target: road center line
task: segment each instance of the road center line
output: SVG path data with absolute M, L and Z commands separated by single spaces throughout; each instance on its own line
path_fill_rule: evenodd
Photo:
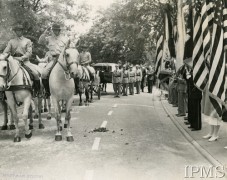
M 112 115 L 113 111 L 109 111 L 108 114 L 108 116 Z
M 94 175 L 94 170 L 86 170 L 84 178 L 84 180 L 92 180 Z
M 107 121 L 103 121 L 102 126 L 101 124 L 101 128 L 105 128 L 107 125 Z
M 115 104 L 114 103 L 113 108 L 116 108 L 117 106 L 117 104 Z
M 100 137 L 96 137 L 93 144 L 92 149 L 93 150 L 98 150 L 99 148 L 99 146 L 101 139 Z

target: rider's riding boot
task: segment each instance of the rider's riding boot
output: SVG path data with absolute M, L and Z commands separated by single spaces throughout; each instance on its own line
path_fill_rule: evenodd
M 33 85 L 33 97 L 38 97 L 40 94 L 41 89 L 40 80 L 34 80 Z
M 47 99 L 50 95 L 49 83 L 49 79 L 42 79 L 43 86 L 44 86 L 46 94 L 45 92 L 45 95 Z

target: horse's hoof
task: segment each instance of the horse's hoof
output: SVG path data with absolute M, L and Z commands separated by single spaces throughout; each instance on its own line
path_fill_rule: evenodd
M 62 141 L 62 135 L 55 135 L 55 141 Z
M 95 101 L 91 100 L 88 102 L 92 103 Z
M 14 137 L 14 142 L 21 142 L 21 138 L 19 137 Z
M 9 125 L 9 129 L 12 130 L 16 129 L 15 125 L 11 124 L 13 125 Z
M 35 114 L 34 117 L 34 119 L 38 119 L 39 115 L 38 117 L 38 114 Z
M 29 125 L 29 130 L 32 130 L 33 129 L 33 125 Z
M 68 136 L 67 139 L 68 142 L 73 142 L 74 140 L 73 136 Z
M 47 120 L 51 120 L 51 115 L 47 115 Z
M 7 125 L 3 125 L 1 128 L 1 130 L 7 130 L 8 128 L 8 126 Z
M 60 127 L 60 131 L 64 130 L 63 129 L 61 125 Z
M 46 108 L 44 108 L 44 112 L 48 112 L 48 109 Z
M 30 134 L 25 134 L 25 136 L 28 140 L 29 139 L 32 137 L 32 132 L 28 133 Z
M 64 128 L 67 128 L 67 124 L 64 124 Z
M 79 106 L 82 106 L 84 104 L 80 103 L 79 102 Z
M 66 112 L 66 109 L 62 109 L 61 113 L 62 111 L 63 113 Z
M 43 124 L 39 124 L 39 129 L 44 129 L 45 128 Z

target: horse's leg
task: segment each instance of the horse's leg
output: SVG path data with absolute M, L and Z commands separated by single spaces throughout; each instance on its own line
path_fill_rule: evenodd
M 59 103 L 55 97 L 52 97 L 52 101 L 54 106 L 55 112 L 55 117 L 57 126 L 57 130 L 55 135 L 55 139 L 56 141 L 60 141 L 62 140 L 61 129 L 61 125 L 60 127 L 61 121 L 61 109 Z
M 29 121 L 30 119 L 29 124 L 29 129 L 32 130 L 33 128 L 33 110 L 32 106 L 29 107 L 28 116 Z
M 7 130 L 8 128 L 7 123 L 8 125 L 8 109 L 7 104 L 4 100 L 2 101 L 1 102 L 4 114 L 4 122 L 1 128 L 1 130 Z
M 52 116 L 51 113 L 51 103 L 50 96 L 47 98 L 48 108 L 47 120 L 50 120 Z
M 38 97 L 38 108 L 39 122 L 39 129 L 44 129 L 44 125 L 42 123 L 41 111 L 42 109 L 42 97 Z
M 80 101 L 79 106 L 80 106 L 84 105 L 82 103 L 82 92 L 80 90 L 79 93 Z
M 85 90 L 86 101 L 85 102 L 85 106 L 88 106 L 89 104 L 89 91 L 87 87 Z
M 44 112 L 48 112 L 47 105 L 47 99 L 45 95 L 43 99 L 44 101 Z
M 71 106 L 73 101 L 73 97 L 70 98 L 72 99 L 69 99 L 66 105 L 66 110 L 67 108 L 66 112 L 67 110 L 65 118 L 65 123 L 67 127 L 67 141 L 70 142 L 74 141 L 71 131 L 70 124 L 71 116 L 70 112 L 71 110 Z
M 10 110 L 10 122 L 9 129 L 11 130 L 15 130 L 16 128 L 15 127 L 14 120 L 12 115 L 12 111 L 10 107 L 7 108 Z
M 93 85 L 91 83 L 90 89 L 91 87 L 90 92 L 90 103 L 93 103 Z
M 15 133 L 14 142 L 20 142 L 21 140 L 20 136 L 19 127 L 18 122 L 19 124 L 19 119 L 17 113 L 16 104 L 14 103 L 14 99 L 12 104 L 10 104 L 8 103 L 10 107 L 12 114 L 12 118 L 14 119 L 16 130 L 15 128 Z
M 105 91 L 106 93 L 107 84 L 108 83 L 104 83 Z
M 38 105 L 39 107 L 38 101 L 38 97 L 35 97 L 33 100 L 35 108 L 35 112 L 34 119 L 38 119 L 39 117 L 38 112 L 39 110 Z M 31 102 L 31 104 L 32 104 L 32 103 Z
M 25 126 L 25 137 L 28 139 L 32 137 L 32 132 L 29 127 L 28 122 L 28 118 L 29 108 L 31 112 L 31 96 L 29 96 L 25 98 L 24 101 L 24 107 L 22 115 L 22 119 L 24 120 Z

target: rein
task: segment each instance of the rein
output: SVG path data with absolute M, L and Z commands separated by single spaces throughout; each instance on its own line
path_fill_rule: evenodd
M 66 63 L 66 68 L 59 60 L 57 61 L 64 71 L 65 77 L 66 80 L 70 80 L 71 79 L 70 70 L 69 70 L 71 65 L 74 64 L 78 64 L 76 62 L 72 62 L 68 63 L 67 58 L 65 56 L 65 52 L 63 55 L 63 59 L 65 59 Z

